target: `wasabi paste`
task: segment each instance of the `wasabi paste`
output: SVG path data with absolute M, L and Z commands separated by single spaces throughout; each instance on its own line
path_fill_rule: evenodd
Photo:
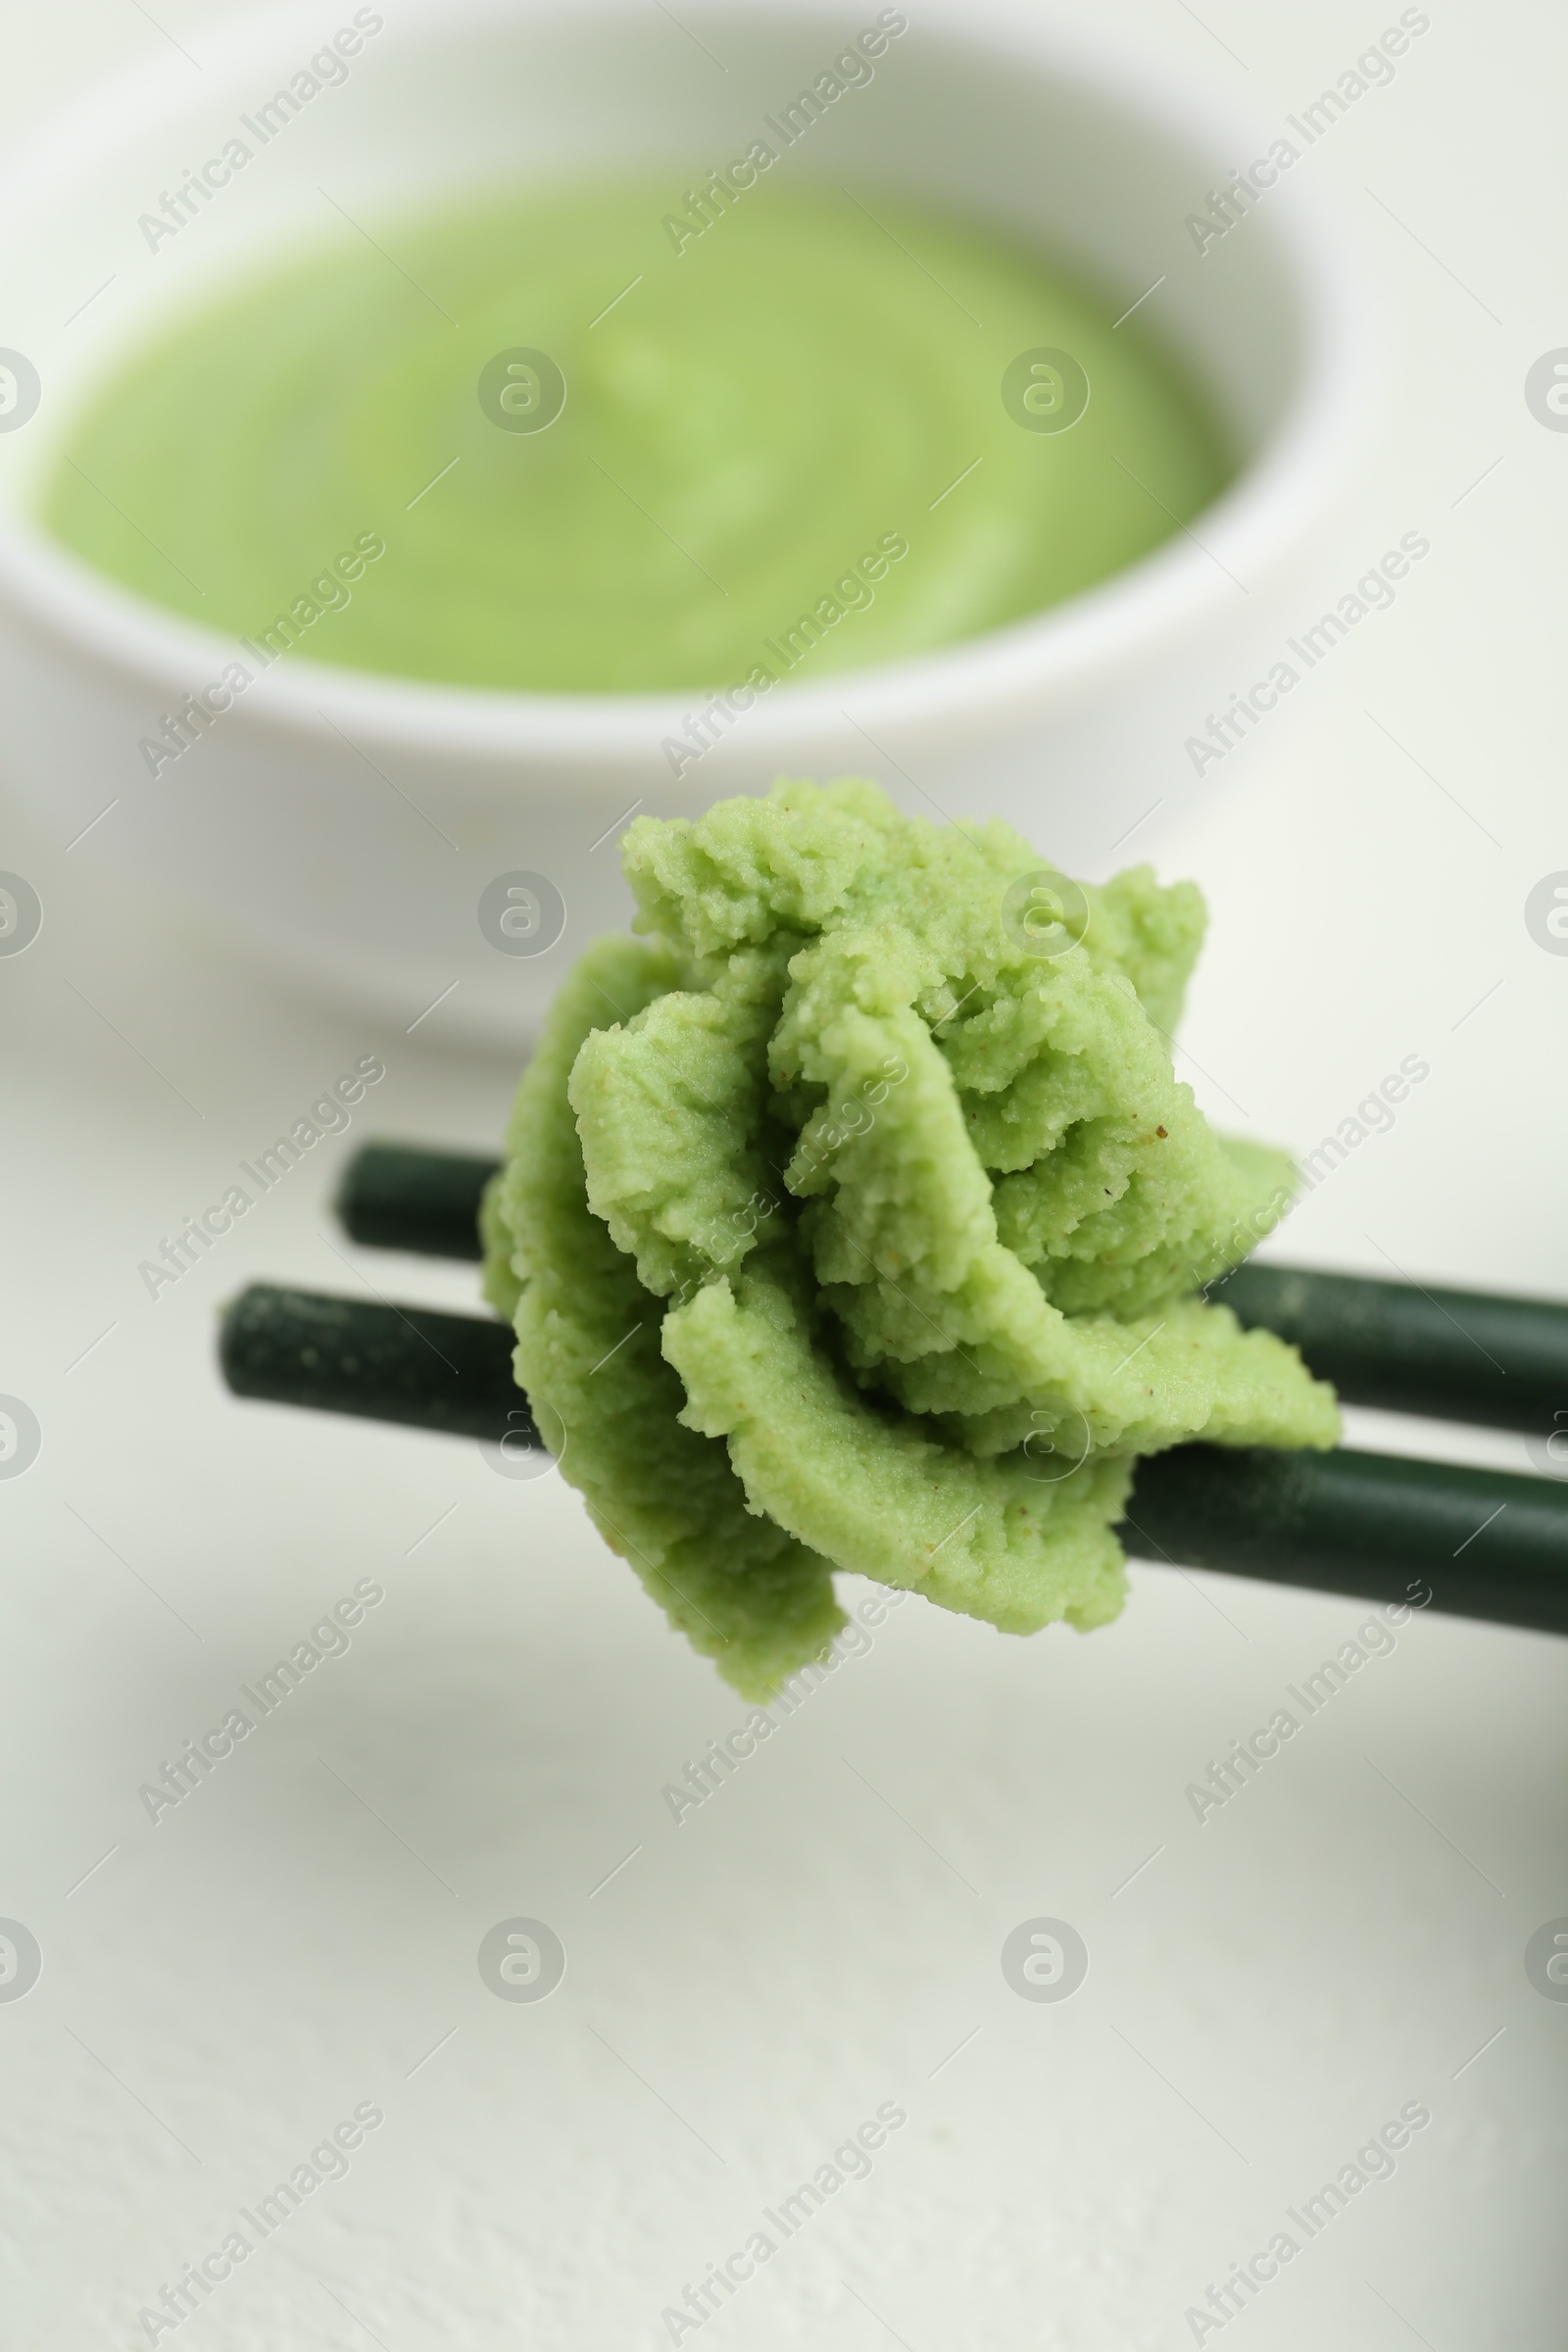
M 1197 1294 L 1279 1220 L 1294 1181 L 1283 1153 L 1216 1136 L 1171 1068 L 1169 1040 L 1205 923 L 1199 890 L 1135 867 L 1101 887 L 1068 884 L 1004 823 L 943 828 L 901 814 L 873 783 L 850 780 L 721 802 L 697 822 L 638 819 L 622 846 L 642 936 L 601 939 L 565 982 L 517 1095 L 504 1164 L 485 1200 L 486 1295 L 516 1328 L 515 1374 L 596 1524 L 692 1642 L 740 1692 L 762 1699 L 844 1624 L 832 1572 L 850 1570 L 1020 1634 L 1061 1618 L 1083 1631 L 1115 1617 L 1126 1593 L 1118 1524 L 1137 1456 L 1184 1442 L 1328 1447 L 1339 1434 L 1336 1401 L 1290 1347 Z
M 602 183 L 543 182 L 353 228 L 313 195 L 337 241 L 233 275 L 110 370 L 77 419 L 42 492 L 45 527 L 68 548 L 131 592 L 250 643 L 249 667 L 281 657 L 463 686 L 552 693 L 773 690 L 969 639 L 1079 595 L 1159 548 L 1223 492 L 1237 468 L 1218 411 L 1139 311 L 991 223 L 884 192 L 810 183 L 783 157 L 701 234 L 675 220 L 691 172 Z M 523 413 L 504 416 L 494 377 L 522 359 Z M 1087 405 L 1068 429 L 1053 430 L 1065 387 L 1054 353 Z

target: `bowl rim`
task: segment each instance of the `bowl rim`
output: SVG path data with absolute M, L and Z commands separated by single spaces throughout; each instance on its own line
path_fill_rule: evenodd
M 1250 573 L 1265 572 L 1312 522 L 1364 419 L 1374 330 L 1366 285 L 1333 205 L 1292 172 L 1256 228 L 1291 280 L 1301 331 L 1302 365 L 1284 411 L 1202 517 L 1203 541 L 1183 526 L 1140 559 L 1060 604 L 947 645 L 799 683 L 782 682 L 744 710 L 746 739 L 760 756 L 842 731 L 972 721 L 977 713 L 1029 710 L 1079 699 L 1131 658 L 1154 652 Z M 245 697 L 246 721 L 324 743 L 348 728 L 385 747 L 505 757 L 526 752 L 572 765 L 646 754 L 709 698 L 695 686 L 657 694 L 544 693 L 390 676 L 305 657 L 298 664 L 262 670 L 265 693 Z M 26 512 L 0 505 L 0 604 L 16 621 L 155 696 L 191 687 L 244 657 L 241 639 L 171 612 L 118 584 L 50 538 Z M 1261 123 L 1168 55 L 1129 51 L 1058 11 L 1022 18 L 995 0 L 923 0 L 920 28 L 985 57 L 1087 82 L 1131 122 L 1151 122 L 1168 137 L 1240 151 L 1247 138 L 1266 149 Z M 0 226 L 52 178 L 113 166 L 115 144 L 159 115 L 176 123 L 294 31 L 319 45 L 321 18 L 312 0 L 291 0 L 223 28 L 213 40 L 199 89 L 182 76 L 178 59 L 153 56 L 103 81 L 48 121 L 0 174 Z M 382 29 L 405 42 L 499 21 L 564 15 L 575 26 L 626 12 L 620 0 L 406 0 Z M 818 19 L 843 43 L 843 16 L 815 0 L 701 0 L 704 21 L 786 19 L 793 29 Z

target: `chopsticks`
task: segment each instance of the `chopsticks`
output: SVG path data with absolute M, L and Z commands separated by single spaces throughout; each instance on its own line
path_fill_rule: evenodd
M 1545 1436 L 1568 1427 L 1568 1307 L 1525 1299 L 1246 1262 L 1209 1287 L 1207 1295 L 1231 1307 L 1245 1327 L 1266 1326 L 1297 1346 L 1315 1374 L 1333 1383 L 1345 1402 Z M 396 1145 L 372 1144 L 363 1148 L 347 1168 L 336 1210 L 349 1237 L 368 1246 L 476 1261 L 481 1255 L 476 1222 L 480 1196 L 497 1160 Z
M 1297 1346 L 1315 1374 L 1333 1383 L 1344 1400 L 1422 1416 L 1548 1436 L 1557 1428 L 1568 1430 L 1568 1308 L 1542 1301 L 1246 1262 L 1207 1290 L 1207 1296 L 1231 1306 L 1245 1326 L 1265 1326 Z
M 1139 1461 L 1121 1534 L 1138 1556 L 1390 1602 L 1421 1597 L 1448 1614 L 1568 1633 L 1568 1484 L 1342 1448 L 1323 1453 L 1188 1446 Z M 1243 1266 L 1210 1290 L 1247 1323 L 1278 1330 L 1349 1401 L 1541 1434 L 1554 1428 L 1559 1398 L 1568 1408 L 1568 1307 L 1269 1266 Z M 515 1446 L 539 1442 L 512 1371 L 512 1332 L 497 1321 L 256 1284 L 224 1310 L 219 1350 L 226 1384 L 238 1396 L 373 1418 Z M 477 1200 L 496 1161 L 390 1145 L 368 1145 L 348 1167 L 337 1209 L 348 1236 L 366 1245 L 477 1261 Z
M 513 1445 L 542 1445 L 513 1372 L 514 1333 L 499 1320 L 256 1284 L 226 1306 L 220 1323 L 220 1359 L 226 1384 L 234 1395 L 497 1442 L 510 1436 Z

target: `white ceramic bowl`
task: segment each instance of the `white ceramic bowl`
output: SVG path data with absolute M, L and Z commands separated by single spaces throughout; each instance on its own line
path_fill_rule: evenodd
M 316 7 L 266 14 L 206 49 L 200 74 L 172 49 L 59 122 L 0 181 L 0 343 L 24 350 L 43 384 L 36 415 L 0 438 L 0 759 L 64 844 L 93 824 L 76 855 L 116 859 L 194 900 L 231 940 L 408 1026 L 436 998 L 425 1028 L 517 1039 L 585 937 L 625 917 L 613 834 L 629 806 L 675 815 L 784 774 L 875 773 L 915 809 L 1004 813 L 1062 861 L 1103 871 L 1116 838 L 1156 796 L 1193 788 L 1183 739 L 1239 684 L 1246 644 L 1267 642 L 1270 590 L 1330 504 L 1367 403 L 1366 311 L 1347 250 L 1298 164 L 1201 254 L 1187 220 L 1270 138 L 1157 64 L 1089 41 L 1054 7 L 1018 15 L 956 0 L 925 0 L 877 69 L 789 159 L 792 172 L 891 184 L 1035 234 L 1131 304 L 1152 286 L 1142 315 L 1186 358 L 1246 456 L 1236 483 L 1191 527 L 1089 595 L 935 655 L 774 690 L 677 782 L 661 748 L 695 698 L 533 696 L 407 683 L 290 659 L 267 670 L 178 762 L 150 777 L 138 742 L 236 657 L 234 643 L 124 593 L 43 537 L 28 517 L 72 416 L 122 355 L 276 253 L 340 230 L 320 188 L 362 222 L 504 177 L 724 159 L 754 137 L 760 117 L 818 74 L 863 19 L 787 0 L 689 0 L 679 18 L 629 0 L 401 0 L 353 57 L 347 80 L 319 95 L 177 234 L 150 251 L 137 220 L 355 14 L 345 0 L 330 24 Z M 548 876 L 567 908 L 564 933 L 540 955 L 498 954 L 480 930 L 476 904 L 493 877 L 518 868 Z

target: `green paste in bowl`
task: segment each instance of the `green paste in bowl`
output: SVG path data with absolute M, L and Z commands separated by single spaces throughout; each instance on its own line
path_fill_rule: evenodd
M 703 220 L 676 178 L 503 192 L 443 216 L 349 228 L 323 201 L 335 241 L 196 311 L 129 361 L 77 421 L 46 490 L 46 528 L 105 574 L 155 603 L 277 653 L 409 678 L 536 692 L 681 692 L 767 676 L 807 680 L 965 640 L 1079 594 L 1154 549 L 1220 494 L 1234 470 L 1217 418 L 1148 325 L 1019 240 L 876 188 L 791 184 L 773 165 Z

